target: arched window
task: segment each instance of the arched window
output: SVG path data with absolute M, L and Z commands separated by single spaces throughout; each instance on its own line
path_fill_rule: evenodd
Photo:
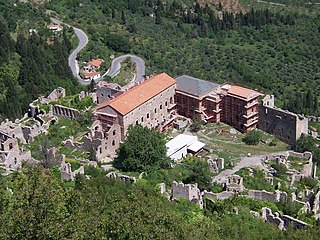
M 112 146 L 115 146 L 115 140 L 112 141 Z
M 116 135 L 116 130 L 113 131 L 113 136 Z

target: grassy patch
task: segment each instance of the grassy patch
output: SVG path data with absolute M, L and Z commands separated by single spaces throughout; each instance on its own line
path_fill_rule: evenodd
M 196 133 L 200 140 L 205 143 L 207 148 L 211 149 L 212 152 L 220 157 L 224 157 L 227 165 L 227 161 L 232 161 L 240 159 L 240 157 L 246 156 L 249 152 L 253 155 L 257 155 L 275 152 L 284 151 L 288 149 L 288 145 L 282 142 L 278 141 L 276 146 L 271 146 L 266 143 L 272 141 L 275 138 L 271 135 L 263 132 L 261 137 L 265 143 L 261 142 L 257 145 L 247 145 L 241 141 L 245 135 L 233 129 L 229 126 L 225 124 L 206 124 L 202 130 Z

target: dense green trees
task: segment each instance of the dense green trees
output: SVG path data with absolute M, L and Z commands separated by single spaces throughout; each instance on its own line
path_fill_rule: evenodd
M 169 166 L 169 159 L 166 155 L 166 149 L 164 135 L 158 131 L 139 125 L 134 126 L 130 125 L 128 130 L 126 139 L 120 146 L 118 150 L 118 156 L 116 160 L 116 164 L 118 164 L 120 168 L 126 171 L 147 171 L 153 169 L 164 168 Z
M 88 180 L 81 176 L 77 176 L 75 188 L 68 188 L 57 179 L 52 171 L 39 168 L 27 168 L 20 172 L 0 181 L 0 220 L 0 239 L 7 239 L 201 239 L 207 236 L 211 239 L 217 239 L 216 224 L 210 219 L 204 216 L 198 208 L 190 203 L 181 204 L 181 211 L 177 207 L 178 203 L 172 203 L 161 197 L 151 188 L 128 184 L 110 180 L 101 175 Z
M 318 62 L 320 41 L 318 37 L 319 19 L 318 14 L 301 14 L 300 9 L 290 9 L 284 8 L 278 11 L 274 8 L 270 10 L 264 9 L 264 4 L 256 4 L 251 6 L 260 6 L 261 9 L 246 8 L 246 12 L 233 15 L 229 13 L 222 13 L 221 20 L 213 6 L 195 4 L 191 1 L 167 1 L 122 0 L 120 1 L 96 1 L 88 7 L 78 7 L 77 19 L 81 19 L 81 27 L 94 30 L 90 38 L 93 42 L 90 51 L 94 51 L 106 59 L 118 49 L 113 44 L 117 45 L 117 39 L 112 39 L 113 35 L 122 36 L 126 39 L 125 50 L 118 50 L 125 52 L 129 51 L 140 56 L 146 60 L 146 65 L 150 72 L 160 72 L 164 71 L 174 76 L 186 74 L 220 83 L 225 82 L 233 82 L 269 93 L 275 94 L 281 108 L 284 102 L 288 110 L 295 95 L 301 94 L 306 95 L 309 88 L 314 97 L 313 102 L 316 106 L 294 110 L 309 114 L 319 114 L 319 102 L 320 66 Z M 49 7 L 60 13 L 65 19 L 71 14 L 69 10 L 57 7 L 65 0 L 56 0 L 48 3 Z M 121 19 L 121 11 L 125 13 L 126 25 Z M 156 24 L 157 16 L 161 16 L 161 24 Z M 107 40 L 107 32 L 112 35 L 109 44 Z M 96 25 L 89 24 L 94 20 Z M 310 6 L 304 6 L 310 10 Z
M 73 77 L 70 69 L 68 65 L 68 56 L 71 49 L 72 45 L 67 36 L 67 30 L 54 36 L 45 27 L 45 21 L 48 21 L 47 17 L 37 9 L 32 7 L 30 3 L 22 4 L 18 4 L 15 8 L 10 1 L 0 0 L 0 12 L 2 13 L 0 23 L 0 117 L 7 117 L 12 119 L 21 117 L 26 111 L 29 103 L 34 100 L 40 95 L 47 94 L 55 88 L 59 86 L 66 88 L 69 93 L 76 91 L 78 87 L 78 83 Z M 36 31 L 29 32 L 34 27 Z M 11 37 L 16 35 L 16 41 Z M 25 27 L 25 22 L 30 23 Z
M 253 210 L 258 211 L 264 206 L 287 213 L 296 213 L 297 207 L 292 205 L 277 205 L 273 203 L 254 201 L 250 199 L 234 197 L 224 201 L 205 200 L 205 210 L 200 210 L 195 204 L 182 200 L 178 202 L 170 202 L 151 187 L 137 183 L 134 185 L 108 179 L 103 175 L 92 176 L 90 181 L 83 176 L 77 176 L 73 186 L 68 183 L 61 183 L 57 171 L 39 168 L 24 168 L 21 172 L 0 178 L 0 239 L 7 239 L 191 239 L 311 239 L 318 239 L 319 233 L 319 226 L 302 230 L 294 231 L 289 228 L 287 232 L 281 231 L 273 225 L 251 217 L 249 211 Z M 238 215 L 231 213 L 234 206 L 240 210 Z

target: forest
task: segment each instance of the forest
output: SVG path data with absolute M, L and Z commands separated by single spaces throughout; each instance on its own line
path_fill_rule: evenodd
M 59 172 L 54 169 L 45 169 L 40 167 L 32 168 L 25 166 L 21 172 L 0 179 L 0 239 L 7 239 L 278 239 L 318 239 L 320 229 L 316 227 L 297 231 L 290 228 L 286 231 L 281 231 L 272 225 L 251 217 L 249 213 L 249 209 L 257 210 L 266 204 L 247 199 L 235 198 L 224 201 L 214 201 L 206 200 L 204 210 L 200 210 L 196 205 L 183 200 L 170 202 L 164 197 L 159 194 L 159 189 L 140 183 L 135 184 L 123 183 L 118 180 L 109 180 L 97 170 L 91 169 L 91 178 L 87 179 L 79 174 L 74 184 L 60 182 Z M 233 214 L 232 210 L 235 205 L 239 208 L 239 215 Z M 278 209 L 274 204 L 269 203 L 269 207 Z
M 174 1 L 138 0 L 104 1 L 95 0 L 89 1 L 65 0 L 54 0 L 46 5 L 68 21 L 84 29 L 88 34 L 91 41 L 81 57 L 84 61 L 93 56 L 99 56 L 109 61 L 109 56 L 113 54 L 130 53 L 137 54 L 146 60 L 149 73 L 160 72 L 166 72 L 174 77 L 185 74 L 219 83 L 226 82 L 231 82 L 257 89 L 265 93 L 275 93 L 278 106 L 296 112 L 313 115 L 319 115 L 320 71 L 319 59 L 320 53 L 320 41 L 319 37 L 320 29 L 320 15 L 311 11 L 312 6 L 292 3 L 293 7 L 282 7 L 267 9 L 265 5 L 255 8 L 251 8 L 245 5 L 247 11 L 238 13 L 226 12 L 221 4 L 215 5 L 209 4 L 197 3 L 193 1 Z M 312 97 L 312 104 L 305 99 L 307 95 Z M 306 102 L 297 106 L 294 102 Z M 254 1 L 239 1 L 249 3 Z M 71 6 L 64 9 L 64 5 Z
M 46 29 L 46 25 L 49 21 L 48 17 L 28 4 L 19 4 L 14 8 L 11 1 L 0 0 L 0 20 L 0 118 L 6 118 L 13 119 L 20 118 L 27 110 L 29 104 L 40 96 L 48 93 L 58 86 L 65 87 L 70 94 L 79 88 L 77 81 L 73 77 L 70 69 L 68 65 L 68 55 L 72 48 L 72 45 L 69 39 L 70 31 L 66 30 L 61 35 L 54 35 Z M 25 24 L 34 20 L 38 23 Z M 36 29 L 31 31 L 28 29 Z

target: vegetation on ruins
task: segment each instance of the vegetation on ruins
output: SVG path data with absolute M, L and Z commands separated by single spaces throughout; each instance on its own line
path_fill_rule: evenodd
M 280 231 L 271 224 L 265 223 L 259 219 L 252 218 L 249 213 L 250 209 L 258 211 L 264 206 L 268 206 L 273 210 L 284 210 L 283 206 L 268 202 L 254 201 L 250 199 L 233 197 L 224 201 L 205 200 L 205 209 L 201 210 L 195 205 L 187 201 L 171 202 L 157 193 L 154 188 L 137 183 L 133 185 L 116 180 L 110 180 L 100 173 L 87 179 L 83 176 L 78 176 L 73 185 L 61 182 L 56 171 L 40 168 L 23 168 L 21 172 L 0 179 L 0 239 L 101 239 L 105 238 L 120 239 L 253 239 L 317 239 L 319 232 L 317 227 L 296 231 L 289 229 L 285 232 Z M 239 211 L 238 215 L 232 211 L 235 206 Z M 282 212 L 288 213 L 289 209 Z
M 131 125 L 128 130 L 126 138 L 124 142 L 120 144 L 118 151 L 118 155 L 115 161 L 115 164 L 125 171 L 144 171 L 154 169 L 164 168 L 168 167 L 170 161 L 166 154 L 167 150 L 165 144 L 165 136 L 160 132 L 141 125 L 137 125 L 133 126 Z
M 320 141 L 318 141 L 310 136 L 309 135 L 307 136 L 303 134 L 302 134 L 300 138 L 297 142 L 295 148 L 296 151 L 301 152 L 309 151 L 313 153 L 313 161 L 315 161 L 318 165 L 320 161 L 320 146 L 319 148 Z

